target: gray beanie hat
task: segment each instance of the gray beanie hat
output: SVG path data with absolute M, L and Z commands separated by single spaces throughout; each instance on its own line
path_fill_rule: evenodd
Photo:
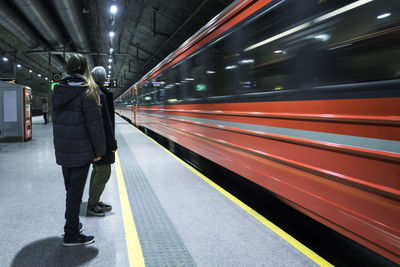
M 106 80 L 106 71 L 104 67 L 100 66 L 96 66 L 91 72 L 93 79 L 99 86 L 103 86 Z

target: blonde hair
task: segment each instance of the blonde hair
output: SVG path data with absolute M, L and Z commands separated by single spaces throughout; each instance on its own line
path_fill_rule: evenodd
M 80 74 L 84 76 L 85 77 L 85 81 L 84 86 L 88 86 L 88 97 L 92 99 L 99 106 L 100 106 L 100 102 L 99 89 L 90 72 L 89 69 L 86 59 L 82 56 L 77 54 L 73 54 L 69 59 L 66 65 L 66 73 L 71 74 Z
M 101 106 L 100 102 L 99 89 L 98 85 L 97 85 L 88 69 L 87 71 L 84 75 L 86 81 L 84 85 L 87 86 L 88 86 L 88 96 L 95 101 L 98 106 Z

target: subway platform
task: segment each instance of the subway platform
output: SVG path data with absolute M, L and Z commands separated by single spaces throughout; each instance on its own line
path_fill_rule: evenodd
M 81 207 L 80 219 L 84 226 L 84 234 L 95 235 L 95 244 L 70 248 L 62 246 L 65 204 L 65 192 L 61 169 L 55 162 L 51 124 L 43 125 L 41 117 L 33 117 L 33 139 L 23 143 L 0 143 L 0 218 L 0 266 L 319 266 L 329 266 L 330 264 L 185 163 L 128 123 L 116 115 L 116 136 L 118 143 L 117 159 L 112 168 L 112 175 L 102 196 L 102 201 L 113 204 L 113 209 L 103 217 L 86 217 L 88 191 L 88 178 Z

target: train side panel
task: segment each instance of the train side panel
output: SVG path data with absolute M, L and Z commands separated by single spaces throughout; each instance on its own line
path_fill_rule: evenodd
M 291 205 L 325 224 L 392 259 L 398 257 L 400 220 L 399 192 L 400 162 L 398 139 L 400 135 L 399 121 L 390 123 L 380 121 L 372 125 L 363 121 L 338 122 L 334 116 L 325 120 L 312 120 L 292 119 L 303 116 L 294 112 L 286 118 L 262 118 L 259 114 L 270 114 L 270 110 L 261 108 L 257 109 L 250 103 L 180 106 L 150 106 L 138 109 L 138 125 L 149 129 L 237 173 L 270 190 L 281 197 Z M 358 116 L 364 118 L 378 116 L 367 111 L 362 114 L 346 113 L 345 106 L 350 110 L 367 103 L 372 111 L 386 103 L 387 114 L 379 114 L 383 117 L 399 118 L 400 97 L 395 99 L 376 99 L 319 101 L 318 105 L 312 101 L 272 103 L 285 109 L 272 108 L 278 113 L 292 109 L 306 111 L 300 107 L 321 106 L 314 111 L 313 115 L 334 114 L 340 119 L 340 112 L 334 112 L 328 107 L 337 105 L 342 108 L 341 112 L 351 117 Z M 260 107 L 268 107 L 271 103 L 256 103 Z M 379 133 L 396 141 L 379 138 Z M 291 124 L 304 127 L 282 128 Z M 241 114 L 233 116 L 232 110 Z M 279 125 L 280 120 L 285 120 L 284 125 Z

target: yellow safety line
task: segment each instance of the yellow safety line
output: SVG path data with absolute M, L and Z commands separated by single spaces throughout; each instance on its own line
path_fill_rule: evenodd
M 138 130 L 141 133 L 167 152 L 172 156 L 197 175 L 221 193 L 252 216 L 274 232 L 301 252 L 313 261 L 320 266 L 334 266 L 307 247 L 288 234 L 270 221 L 265 218 L 257 212 L 248 206 L 215 183 L 188 164 L 171 152 L 156 142 L 155 140 Z
M 118 184 L 122 213 L 125 231 L 127 245 L 128 255 L 130 266 L 145 266 L 144 260 L 136 228 L 130 206 L 126 189 L 119 159 L 117 152 L 115 154 L 115 163 Z

